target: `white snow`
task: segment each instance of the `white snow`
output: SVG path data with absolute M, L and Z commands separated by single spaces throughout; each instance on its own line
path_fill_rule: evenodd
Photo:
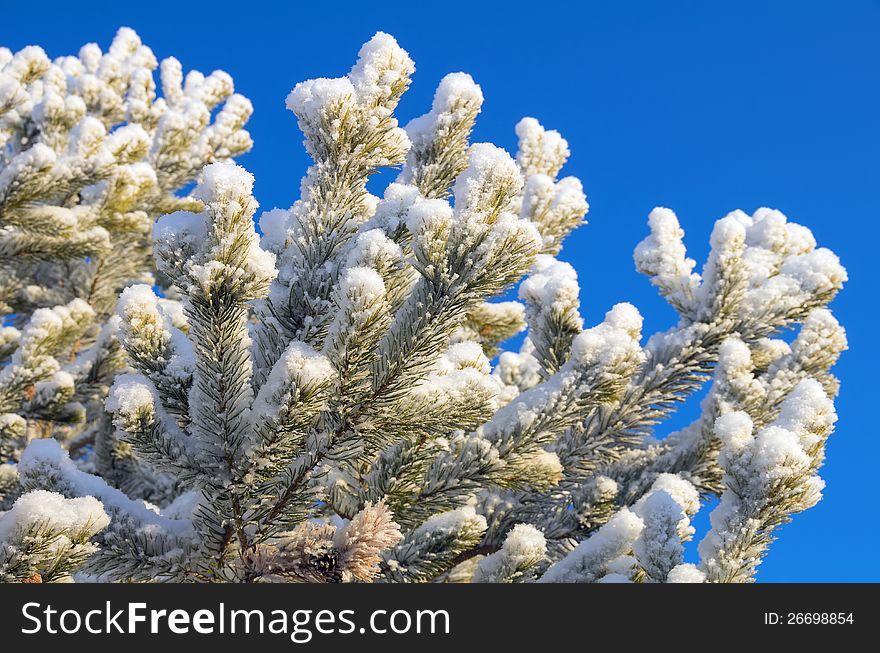
M 346 267 L 369 266 L 380 270 L 388 267 L 394 263 L 403 259 L 403 253 L 400 246 L 388 237 L 382 229 L 375 228 L 361 231 L 354 239 L 346 258 Z
M 624 584 L 632 582 L 627 576 L 619 573 L 609 573 L 604 576 L 595 582 L 606 584 Z
M 721 440 L 725 448 L 733 452 L 739 452 L 752 441 L 752 436 L 753 424 L 747 413 L 740 411 L 725 414 L 716 419 L 714 426 L 715 435 Z
M 643 319 L 637 308 L 630 303 L 624 302 L 615 305 L 605 315 L 604 322 L 612 327 L 623 331 L 632 339 L 637 342 L 640 340 L 643 323 Z
M 685 308 L 691 307 L 700 282 L 700 276 L 693 272 L 695 261 L 687 257 L 683 241 L 684 233 L 674 212 L 667 208 L 657 207 L 651 211 L 648 218 L 651 234 L 638 244 L 634 252 L 634 259 L 637 270 L 641 273 L 651 277 L 651 282 L 659 288 L 672 302 Z
M 186 211 L 178 211 L 161 216 L 153 226 L 152 236 L 154 241 L 163 242 L 175 242 L 188 243 L 195 248 L 207 238 L 207 226 L 203 214 L 197 214 Z
M 385 296 L 386 290 L 382 277 L 373 269 L 369 267 L 352 267 L 345 270 L 339 282 L 339 295 L 344 303 L 339 308 L 344 311 L 348 308 L 352 298 L 357 298 L 359 304 L 363 306 L 371 305 Z
M 387 234 L 393 234 L 402 225 L 406 224 L 408 213 L 411 206 L 422 198 L 417 187 L 401 183 L 391 183 L 386 188 L 382 199 L 376 207 L 374 214 L 363 226 L 364 231 L 376 228 Z
M 705 582 L 706 574 L 691 563 L 683 563 L 673 568 L 668 574 L 667 579 L 667 583 L 701 583 Z
M 252 195 L 254 180 L 254 176 L 242 167 L 230 162 L 216 163 L 205 166 L 202 173 L 202 179 L 192 193 L 193 197 L 202 201 L 206 204 L 221 204 L 236 203 L 239 197 Z
M 519 298 L 549 312 L 553 310 L 560 311 L 579 306 L 579 288 L 576 271 L 569 263 L 560 261 L 551 256 L 542 254 L 537 256 L 528 277 L 521 283 L 519 291 Z
M 665 473 L 661 473 L 655 480 L 651 487 L 650 492 L 662 491 L 668 494 L 679 506 L 687 515 L 693 515 L 700 509 L 700 497 L 698 492 L 694 485 L 677 474 Z
M 59 443 L 53 439 L 39 439 L 31 442 L 23 453 L 19 465 L 19 475 L 40 478 L 48 473 L 64 485 L 69 493 L 83 497 L 93 497 L 108 510 L 116 509 L 142 523 L 144 528 L 161 529 L 179 535 L 188 535 L 192 528 L 190 521 L 171 519 L 158 514 L 144 502 L 132 500 L 119 490 L 108 485 L 102 478 L 80 471 L 70 459 Z
M 506 537 L 503 545 L 508 551 L 509 555 L 525 557 L 538 557 L 543 558 L 546 552 L 546 540 L 543 533 L 533 526 L 526 524 L 516 524 Z
M 259 224 L 260 230 L 263 234 L 260 243 L 263 249 L 279 254 L 283 251 L 287 244 L 292 218 L 290 211 L 285 209 L 274 208 L 262 213 L 259 219 Z
M 500 550 L 480 560 L 474 576 L 474 582 L 509 582 L 511 573 L 517 574 L 533 566 L 538 562 L 544 559 L 547 551 L 546 540 L 542 532 L 533 526 L 526 524 L 517 524 L 508 533 Z
M 634 339 L 630 333 L 622 329 L 615 327 L 608 323 L 603 323 L 579 333 L 572 341 L 570 358 L 571 362 L 580 366 L 594 366 L 607 367 L 618 361 L 628 358 L 639 360 L 643 359 L 644 355 L 638 341 Z
M 456 370 L 472 368 L 484 374 L 489 374 L 491 366 L 481 347 L 478 343 L 468 341 L 451 344 L 438 361 L 437 368 L 441 373 L 447 373 Z
M 795 280 L 803 292 L 811 294 L 825 293 L 841 287 L 848 278 L 846 271 L 840 263 L 838 256 L 826 248 L 818 248 L 811 252 L 786 258 L 780 270 L 781 274 Z
M 369 106 L 391 96 L 393 88 L 403 80 L 408 79 L 415 70 L 415 65 L 408 55 L 391 35 L 383 32 L 378 32 L 362 46 L 359 52 L 358 60 L 349 73 L 348 78 L 357 92 L 361 103 Z
M 468 168 L 458 176 L 453 187 L 453 193 L 455 200 L 456 212 L 460 213 L 477 210 L 485 201 L 486 197 L 494 195 L 501 189 L 510 187 L 517 193 L 522 189 L 522 180 L 517 165 L 507 152 L 491 143 L 475 143 L 470 148 L 468 155 Z
M 484 97 L 480 87 L 469 74 L 461 72 L 448 73 L 443 77 L 435 92 L 432 105 L 432 111 L 438 115 L 448 110 L 456 104 L 461 103 L 479 107 L 483 103 Z
M 802 449 L 808 450 L 819 442 L 821 434 L 828 436 L 837 420 L 837 415 L 832 401 L 828 397 L 820 383 L 814 379 L 805 379 L 797 385 L 782 403 L 779 416 L 774 424 L 779 427 L 792 432 L 798 436 Z
M 516 126 L 515 130 L 519 140 L 519 148 L 517 156 L 517 162 L 527 176 L 537 173 L 544 174 L 554 177 L 565 163 L 570 153 L 567 141 L 556 130 L 545 130 L 535 118 L 525 117 Z
M 477 514 L 475 508 L 471 506 L 465 506 L 460 508 L 433 515 L 417 528 L 416 532 L 454 535 L 467 525 L 476 526 L 477 530 L 484 531 L 487 526 L 485 518 L 481 515 Z
M 305 343 L 298 341 L 292 341 L 272 368 L 268 377 L 253 402 L 253 414 L 265 418 L 274 415 L 286 399 L 296 389 L 315 388 L 327 383 L 335 374 L 332 364 L 326 357 Z
M 50 543 L 51 548 L 60 552 L 70 545 L 70 539 L 83 532 L 93 534 L 103 530 L 109 524 L 110 519 L 99 500 L 92 496 L 66 498 L 59 493 L 42 490 L 34 490 L 24 494 L 16 500 L 12 508 L 0 516 L 0 542 L 14 540 L 16 534 L 20 534 L 32 527 L 46 527 L 52 530 L 61 532 L 66 536 Z
M 463 119 L 465 111 L 479 111 L 483 101 L 483 95 L 481 89 L 468 74 L 459 72 L 447 74 L 441 81 L 434 94 L 431 111 L 410 121 L 405 128 L 414 150 L 429 147 L 439 131 Z M 401 174 L 400 181 L 409 181 L 406 168 Z
M 567 582 L 594 582 L 604 576 L 609 562 L 621 556 L 627 554 L 644 527 L 643 521 L 634 513 L 624 507 L 613 516 L 610 520 L 591 536 L 581 542 L 567 555 L 548 569 L 538 582 L 544 583 Z
M 634 543 L 633 550 L 636 557 L 649 574 L 656 576 L 658 570 L 663 570 L 663 575 L 667 569 L 681 561 L 683 550 L 682 539 L 691 537 L 694 531 L 683 508 L 665 489 L 655 489 L 645 496 L 632 509 L 644 521 L 644 528 Z
M 529 353 L 520 353 L 507 351 L 500 355 L 496 367 L 495 374 L 503 384 L 514 387 L 520 392 L 532 388 L 541 382 L 541 366 L 537 358 Z
M 301 119 L 311 123 L 319 123 L 325 112 L 325 108 L 329 105 L 341 103 L 354 97 L 355 89 L 351 81 L 347 78 L 319 78 L 298 83 L 288 95 L 286 101 L 286 107 Z
M 105 404 L 106 409 L 113 413 L 117 413 L 127 416 L 133 416 L 142 411 L 147 411 L 152 414 L 156 409 L 157 400 L 154 389 L 144 377 L 138 374 L 120 374 L 115 379 Z
M 410 396 L 434 402 L 441 401 L 448 402 L 449 406 L 463 405 L 473 401 L 475 397 L 482 397 L 493 406 L 500 389 L 497 379 L 490 374 L 491 366 L 480 345 L 470 340 L 451 344 L 443 355 L 438 358 L 433 370 L 417 383 L 410 391 Z
M 147 324 L 145 317 L 149 322 L 161 324 L 158 308 L 158 299 L 151 286 L 144 284 L 135 284 L 124 289 L 120 295 L 117 304 L 117 312 L 128 324 L 133 329 L 145 328 Z
M 440 236 L 449 231 L 453 218 L 453 210 L 447 201 L 436 199 L 417 200 L 408 208 L 405 223 L 413 238 L 412 248 L 421 251 L 426 251 L 426 248 L 436 244 L 431 240 L 439 240 Z

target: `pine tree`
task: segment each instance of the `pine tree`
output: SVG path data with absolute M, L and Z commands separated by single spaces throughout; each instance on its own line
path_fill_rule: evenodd
M 82 580 L 128 581 L 633 582 L 750 582 L 779 525 L 819 501 L 824 445 L 834 426 L 837 382 L 829 371 L 846 345 L 845 333 L 827 308 L 847 277 L 836 256 L 778 211 L 733 212 L 716 223 L 702 273 L 687 255 L 675 213 L 658 207 L 649 216 L 650 235 L 636 247 L 635 262 L 680 316 L 677 325 L 642 341 L 642 317 L 631 304 L 617 304 L 594 326 L 584 327 L 575 269 L 556 258 L 566 235 L 583 222 L 589 206 L 578 179 L 558 176 L 570 153 L 565 138 L 528 117 L 516 125 L 519 147 L 515 159 L 493 144 L 468 142 L 484 97 L 469 75 L 457 72 L 442 79 L 429 112 L 401 128 L 393 114 L 415 68 L 391 36 L 379 33 L 365 45 L 347 77 L 300 82 L 287 97 L 313 160 L 292 208 L 262 213 L 256 233 L 252 176 L 229 161 L 206 166 L 186 206 L 163 207 L 152 229 L 153 257 L 164 291 L 128 276 L 108 326 L 130 369 L 114 377 L 106 404 L 115 429 L 89 448 L 72 448 L 52 419 L 48 437 L 31 441 L 12 472 L 26 493 L 0 523 L 28 518 L 36 491 L 67 501 L 96 500 L 101 511 L 70 539 Z M 699 420 L 668 437 L 655 437 L 655 426 L 709 382 Z M 708 496 L 721 496 L 695 566 L 684 562 L 684 543 L 695 535 L 690 520 Z M 379 199 L 367 190 L 369 176 L 391 166 L 401 170 Z M 42 562 L 6 564 L 7 577 L 27 578 Z M 102 463 L 103 448 L 126 452 L 124 466 Z M 502 343 L 526 329 L 520 350 L 501 352 Z M 520 301 L 496 301 L 518 283 Z
M 171 57 L 161 63 L 162 98 L 157 98 L 153 72 L 159 63 L 131 29 L 120 29 L 106 54 L 95 43 L 84 46 L 77 55 L 50 60 L 42 49 L 31 45 L 14 54 L 0 47 L 0 309 L 5 314 L 0 339 L 0 460 L 15 463 L 30 440 L 50 437 L 64 444 L 73 456 L 94 444 L 95 455 L 85 464 L 121 484 L 136 465 L 128 447 L 117 443 L 102 405 L 114 376 L 127 365 L 116 334 L 120 322 L 114 315 L 118 292 L 133 282 L 158 283 L 151 255 L 151 227 L 158 215 L 181 209 L 200 209 L 197 199 L 178 192 L 194 181 L 206 163 L 224 161 L 251 148 L 250 136 L 242 128 L 252 112 L 248 99 L 233 93 L 232 78 L 219 70 L 206 77 L 195 70 L 183 79 L 181 64 Z M 47 578 L 63 577 L 74 561 L 83 559 L 94 528 L 106 518 L 98 503 L 91 528 L 74 527 L 77 555 L 63 554 L 49 541 L 66 533 L 35 519 L 33 496 L 4 516 L 5 552 L 0 554 L 0 577 L 22 578 L 53 569 Z M 21 492 L 14 466 L 0 464 L 0 510 L 8 510 Z M 94 505 L 78 500 L 69 506 Z

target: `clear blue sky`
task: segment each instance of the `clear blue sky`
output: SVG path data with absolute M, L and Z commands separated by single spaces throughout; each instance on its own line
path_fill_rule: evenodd
M 474 136 L 514 150 L 513 126 L 522 115 L 532 115 L 569 138 L 573 155 L 565 172 L 582 178 L 591 204 L 589 223 L 568 240 L 562 256 L 579 270 L 587 321 L 597 321 L 615 301 L 632 300 L 646 316 L 646 331 L 667 328 L 675 317 L 632 266 L 631 250 L 645 234 L 645 217 L 656 204 L 674 208 L 683 223 L 692 256 L 703 261 L 713 221 L 735 208 L 774 207 L 813 229 L 819 243 L 839 253 L 852 279 L 832 307 L 849 331 L 851 348 L 836 369 L 844 385 L 837 406 L 841 417 L 823 474 L 828 483 L 825 500 L 783 529 L 758 577 L 765 581 L 880 581 L 876 498 L 880 447 L 876 425 L 877 375 L 878 195 L 880 175 L 880 5 L 877 0 L 762 2 L 552 2 L 457 3 L 395 2 L 223 2 L 51 2 L 29 3 L 0 0 L 0 44 L 16 49 L 37 42 L 53 55 L 72 54 L 87 40 L 106 46 L 120 24 L 134 27 L 160 58 L 173 54 L 188 68 L 227 70 L 256 107 L 250 126 L 256 147 L 240 161 L 256 175 L 256 196 L 264 208 L 288 207 L 297 196 L 299 180 L 307 164 L 293 116 L 284 109 L 284 98 L 295 82 L 315 76 L 337 76 L 349 70 L 360 44 L 378 30 L 392 32 L 417 63 L 414 82 L 399 108 L 402 122 L 427 110 L 436 83 L 447 72 L 463 70 L 475 76 L 487 99 Z

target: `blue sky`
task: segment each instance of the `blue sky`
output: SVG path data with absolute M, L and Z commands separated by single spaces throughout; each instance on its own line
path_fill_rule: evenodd
M 36 42 L 52 55 L 73 54 L 88 40 L 106 46 L 120 24 L 134 27 L 160 58 L 173 54 L 188 68 L 227 70 L 256 107 L 249 127 L 257 144 L 240 162 L 256 175 L 256 195 L 264 209 L 292 204 L 307 162 L 293 116 L 284 109 L 284 98 L 295 82 L 315 76 L 337 76 L 349 70 L 360 44 L 378 30 L 392 32 L 417 63 L 414 83 L 398 110 L 403 122 L 427 109 L 437 81 L 448 71 L 471 72 L 487 98 L 474 137 L 514 150 L 514 123 L 529 114 L 568 137 L 573 154 L 565 172 L 582 178 L 591 206 L 588 223 L 567 241 L 562 257 L 576 266 L 581 280 L 583 309 L 588 321 L 597 321 L 615 301 L 633 301 L 646 317 L 646 332 L 667 328 L 675 318 L 647 281 L 634 271 L 630 252 L 646 232 L 646 214 L 657 204 L 675 209 L 684 227 L 691 256 L 702 262 L 713 222 L 735 208 L 775 207 L 812 229 L 819 242 L 839 253 L 852 279 L 832 307 L 849 332 L 850 348 L 837 368 L 844 387 L 837 403 L 840 419 L 823 473 L 828 485 L 824 501 L 783 528 L 758 576 L 763 581 L 879 581 L 876 481 L 880 451 L 873 407 L 877 397 L 877 293 L 874 267 L 878 252 L 877 190 L 880 179 L 880 4 L 877 0 L 738 2 L 447 2 L 371 3 L 165 2 L 40 2 L 38 15 L 28 3 L 0 0 L 0 44 L 15 49 Z

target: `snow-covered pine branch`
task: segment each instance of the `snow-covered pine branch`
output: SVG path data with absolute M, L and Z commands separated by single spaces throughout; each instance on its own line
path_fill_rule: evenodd
M 17 461 L 30 439 L 52 437 L 64 442 L 75 454 L 93 443 L 97 453 L 87 465 L 139 497 L 168 497 L 167 480 L 158 480 L 117 441 L 102 408 L 110 383 L 126 363 L 117 338 L 119 319 L 113 316 L 119 291 L 133 283 L 166 283 L 155 276 L 150 233 L 155 218 L 172 210 L 201 207 L 197 198 L 179 193 L 211 162 L 227 160 L 251 148 L 250 136 L 243 128 L 252 111 L 249 101 L 234 91 L 231 77 L 220 70 L 206 76 L 194 70 L 184 77 L 181 64 L 171 57 L 160 63 L 132 30 L 122 27 L 105 53 L 95 44 L 86 44 L 77 55 L 50 59 L 41 48 L 32 45 L 15 53 L 0 47 L 0 309 L 4 317 L 0 343 L 0 454 L 5 462 Z M 4 466 L 0 488 L 0 509 L 9 509 L 22 491 L 13 468 Z M 159 97 L 153 72 L 159 67 L 161 92 Z M 174 313 L 170 298 L 162 301 Z
M 2 336 L 12 362 L 0 377 L 10 387 L 34 383 L 34 400 L 48 403 L 71 387 L 44 332 L 56 328 L 52 343 L 79 339 L 78 323 L 102 323 L 131 368 L 116 378 L 106 404 L 116 428 L 114 466 L 102 464 L 107 448 L 69 457 L 56 440 L 33 441 L 14 470 L 24 490 L 53 492 L 54 501 L 94 497 L 110 520 L 97 520 L 80 578 L 111 581 L 366 582 L 684 582 L 751 581 L 779 525 L 819 500 L 818 471 L 834 421 L 832 399 L 839 387 L 830 369 L 846 346 L 845 334 L 827 307 L 847 277 L 836 257 L 778 211 L 732 212 L 714 226 L 709 257 L 699 274 L 685 249 L 684 234 L 673 211 L 657 208 L 649 216 L 650 235 L 636 248 L 635 263 L 681 316 L 675 327 L 644 339 L 642 315 L 627 302 L 610 307 L 599 322 L 581 310 L 575 269 L 558 259 L 565 236 L 582 222 L 589 208 L 579 180 L 559 176 L 570 154 L 565 138 L 528 117 L 515 126 L 520 145 L 514 157 L 492 144 L 468 142 L 484 96 L 470 76 L 456 72 L 442 79 L 429 111 L 400 128 L 394 113 L 415 69 L 409 55 L 388 34 L 376 34 L 345 77 L 300 82 L 287 97 L 313 160 L 293 207 L 262 212 L 257 236 L 251 174 L 227 161 L 206 166 L 191 197 L 148 214 L 165 213 L 152 227 L 153 261 L 167 289 L 158 293 L 148 282 L 123 289 L 111 318 L 97 306 L 68 305 L 40 317 L 41 328 Z M 684 562 L 684 543 L 695 535 L 691 520 L 707 494 L 721 496 L 697 564 Z M 655 427 L 708 382 L 701 418 L 666 438 Z M 401 170 L 379 198 L 367 191 L 369 176 L 391 166 Z M 167 65 L 169 107 L 181 96 L 174 65 Z M 24 418 L 11 407 L 2 432 L 24 432 Z M 503 341 L 527 329 L 520 351 L 501 351 Z M 495 301 L 518 284 L 520 301 Z M 31 366 L 51 370 L 33 382 Z

